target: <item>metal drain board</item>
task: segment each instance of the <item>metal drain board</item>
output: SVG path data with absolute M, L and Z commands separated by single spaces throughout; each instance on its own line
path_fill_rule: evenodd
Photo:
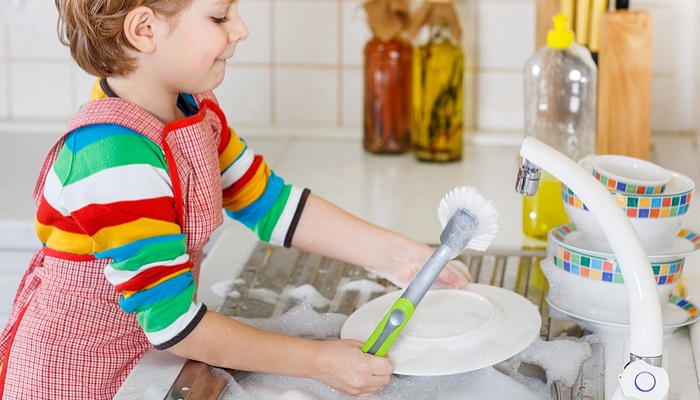
M 387 281 L 377 277 L 360 267 L 299 250 L 282 248 L 261 243 L 257 246 L 244 267 L 238 279 L 229 289 L 226 299 L 217 311 L 230 316 L 253 317 L 272 317 L 283 313 L 297 304 L 296 300 L 288 296 L 290 290 L 305 285 L 311 285 L 322 295 L 330 300 L 330 304 L 322 309 L 316 309 L 320 312 L 335 312 L 348 315 L 368 301 L 387 292 L 399 289 Z M 487 254 L 463 254 L 458 257 L 468 266 L 475 283 L 489 284 L 512 290 L 526 297 L 538 306 L 547 305 L 544 301 L 545 288 L 544 277 L 538 268 L 533 268 L 544 256 L 544 250 L 531 250 L 515 255 L 491 253 Z M 386 291 L 376 293 L 365 298 L 356 291 L 343 289 L 349 282 L 369 279 L 379 283 L 386 287 Z
M 261 318 L 279 316 L 301 302 L 291 295 L 294 289 L 308 284 L 328 300 L 324 306 L 315 308 L 317 312 L 333 312 L 347 315 L 373 299 L 398 288 L 389 282 L 369 273 L 361 267 L 296 249 L 287 249 L 260 242 L 249 258 L 239 276 L 228 289 L 224 301 L 216 311 L 234 317 Z M 464 253 L 458 257 L 468 266 L 474 282 L 497 286 L 516 292 L 533 302 L 540 310 L 542 317 L 541 337 L 545 340 L 567 336 L 579 337 L 583 334 L 576 324 L 550 318 L 548 305 L 545 300 L 548 285 L 538 263 L 545 257 L 545 250 L 537 248 L 503 252 L 493 251 L 486 253 Z M 578 381 L 572 389 L 555 382 L 555 399 L 575 399 L 600 400 L 604 399 L 600 374 L 602 351 L 600 356 L 586 363 Z M 197 386 L 197 380 L 212 380 L 201 376 L 207 374 L 208 368 L 203 368 L 201 363 L 188 361 L 165 399 L 185 398 L 176 388 Z M 362 280 L 372 280 L 382 285 L 387 289 L 369 294 L 356 290 L 349 283 Z M 586 364 L 592 367 L 587 370 Z

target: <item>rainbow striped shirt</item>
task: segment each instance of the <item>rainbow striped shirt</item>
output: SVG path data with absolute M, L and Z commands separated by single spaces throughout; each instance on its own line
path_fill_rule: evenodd
M 35 220 L 36 231 L 46 255 L 74 261 L 105 259 L 110 261 L 105 270 L 106 277 L 121 295 L 120 306 L 125 312 L 134 313 L 149 340 L 156 348 L 165 349 L 179 342 L 195 327 L 206 310 L 205 306 L 194 299 L 196 288 L 187 249 L 185 236 L 176 222 L 175 199 L 167 165 L 162 150 L 149 139 L 137 132 L 118 125 L 96 124 L 83 127 L 70 132 L 48 175 Z M 229 128 L 230 137 L 225 148 L 218 150 L 223 192 L 223 207 L 228 215 L 256 232 L 260 240 L 286 246 L 290 245 L 295 225 L 310 191 L 287 184 L 272 172 L 261 156 L 256 154 Z M 93 99 L 108 96 L 96 86 L 93 90 Z M 197 106 L 191 96 L 185 95 L 180 97 L 192 107 Z

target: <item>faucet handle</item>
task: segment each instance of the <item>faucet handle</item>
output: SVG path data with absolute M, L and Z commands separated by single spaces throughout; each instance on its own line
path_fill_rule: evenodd
M 642 360 L 638 360 L 628 364 L 619 376 L 619 385 L 612 399 L 629 399 L 652 400 L 666 400 L 668 396 L 670 384 L 668 375 L 666 370 L 660 367 L 653 366 Z

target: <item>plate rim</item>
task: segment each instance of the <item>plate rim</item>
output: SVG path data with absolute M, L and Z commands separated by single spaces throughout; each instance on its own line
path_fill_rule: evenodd
M 555 241 L 556 245 L 569 248 L 579 253 L 585 253 L 600 258 L 612 259 L 616 260 L 617 258 L 613 252 L 609 252 L 591 249 L 565 242 L 565 237 L 573 233 L 584 234 L 571 222 L 557 226 L 550 230 L 549 236 Z M 685 228 L 681 228 L 680 232 L 674 238 L 674 243 L 683 243 L 688 242 L 692 248 L 682 251 L 662 253 L 657 252 L 652 254 L 646 253 L 649 260 L 653 262 L 665 260 L 676 257 L 684 257 L 697 251 L 700 250 L 700 240 L 695 244 L 689 236 L 696 237 L 700 237 L 700 233 L 690 229 Z M 557 237 L 557 232 L 565 232 L 561 239 Z
M 542 321 L 541 314 L 538 307 L 527 298 L 511 290 L 492 285 L 470 283 L 463 289 L 438 289 L 429 291 L 428 293 L 440 291 L 470 292 L 481 296 L 492 302 L 495 309 L 504 314 L 499 317 L 504 320 L 508 318 L 505 314 L 506 309 L 503 304 L 507 305 L 508 301 L 519 301 L 518 315 L 522 315 L 521 308 L 529 309 L 535 317 L 531 329 L 528 323 L 517 324 L 523 327 L 516 340 L 510 342 L 516 342 L 517 346 L 512 343 L 506 344 L 513 348 L 510 355 L 504 358 L 500 354 L 492 356 L 493 360 L 489 361 L 483 357 L 475 357 L 470 354 L 480 347 L 476 344 L 468 345 L 461 349 L 464 356 L 460 355 L 459 359 L 464 360 L 462 364 L 449 363 L 444 360 L 431 371 L 416 371 L 413 363 L 410 363 L 416 359 L 398 360 L 392 359 L 394 366 L 394 374 L 414 376 L 428 376 L 449 375 L 468 372 L 484 368 L 501 362 L 515 355 L 523 350 L 539 337 Z M 355 311 L 344 323 L 341 329 L 341 339 L 346 338 L 358 339 L 356 337 L 344 336 L 345 329 L 353 314 L 373 301 L 389 295 L 399 295 L 404 291 L 400 289 L 385 294 L 366 303 Z M 487 328 L 486 331 L 497 328 L 498 323 Z M 426 347 L 428 349 L 435 350 L 443 347 L 439 346 Z M 482 343 L 486 342 L 486 337 L 482 336 Z M 448 359 L 455 359 L 454 353 Z M 372 334 L 373 326 L 367 335 Z M 400 364 L 409 363 L 407 367 Z M 391 360 L 391 352 L 390 350 L 388 354 Z M 425 366 L 423 362 L 421 368 Z M 497 295 L 492 294 L 501 292 Z M 530 317 L 526 315 L 526 319 Z
M 680 172 L 664 168 L 671 173 L 671 177 L 667 184 L 667 191 L 669 185 L 676 180 L 684 179 L 690 184 L 690 188 L 682 190 L 672 194 L 676 195 L 680 195 L 688 193 L 694 191 L 696 187 L 695 181 L 688 176 Z M 588 155 L 578 161 L 578 165 L 586 171 L 587 173 L 592 174 L 593 170 L 592 159 L 595 155 Z M 661 193 L 659 194 L 644 194 L 643 197 L 668 197 L 668 193 Z
M 609 327 L 624 328 L 628 328 L 631 326 L 627 323 L 621 323 L 598 320 L 590 317 L 587 317 L 565 310 L 552 302 L 549 297 L 549 293 L 546 294 L 545 299 L 550 308 L 554 308 L 555 310 L 578 320 L 605 326 Z M 670 324 L 664 324 L 663 327 L 664 330 L 676 329 L 682 327 L 690 325 L 700 319 L 700 313 L 698 313 L 694 316 L 691 316 L 682 322 Z M 695 308 L 698 309 L 697 305 L 685 297 L 679 296 L 672 296 L 667 300 L 666 304 L 670 304 L 682 308 L 676 303 L 672 303 L 671 301 L 674 297 L 678 297 L 690 304 Z

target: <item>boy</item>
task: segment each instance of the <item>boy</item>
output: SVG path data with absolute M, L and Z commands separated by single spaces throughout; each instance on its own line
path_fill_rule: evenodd
M 236 0 L 55 0 L 60 16 L 62 39 L 82 69 L 101 78 L 93 89 L 92 100 L 80 109 L 46 159 L 35 192 L 37 233 L 45 247 L 37 252 L 20 285 L 8 324 L 0 337 L 0 398 L 64 398 L 111 399 L 140 357 L 151 346 L 219 367 L 314 378 L 352 396 L 370 396 L 380 391 L 389 382 L 393 368 L 388 359 L 362 353 L 359 342 L 348 340 L 316 341 L 284 336 L 259 330 L 209 310 L 195 299 L 196 283 L 203 248 L 213 230 L 222 223 L 222 205 L 228 215 L 254 230 L 262 240 L 315 252 L 366 267 L 405 285 L 433 252 L 427 246 L 358 219 L 305 190 L 284 182 L 230 129 L 211 91 L 223 81 L 226 62 L 249 32 L 238 13 Z M 441 275 L 442 285 L 460 287 L 469 281 L 465 266 L 454 260 Z

